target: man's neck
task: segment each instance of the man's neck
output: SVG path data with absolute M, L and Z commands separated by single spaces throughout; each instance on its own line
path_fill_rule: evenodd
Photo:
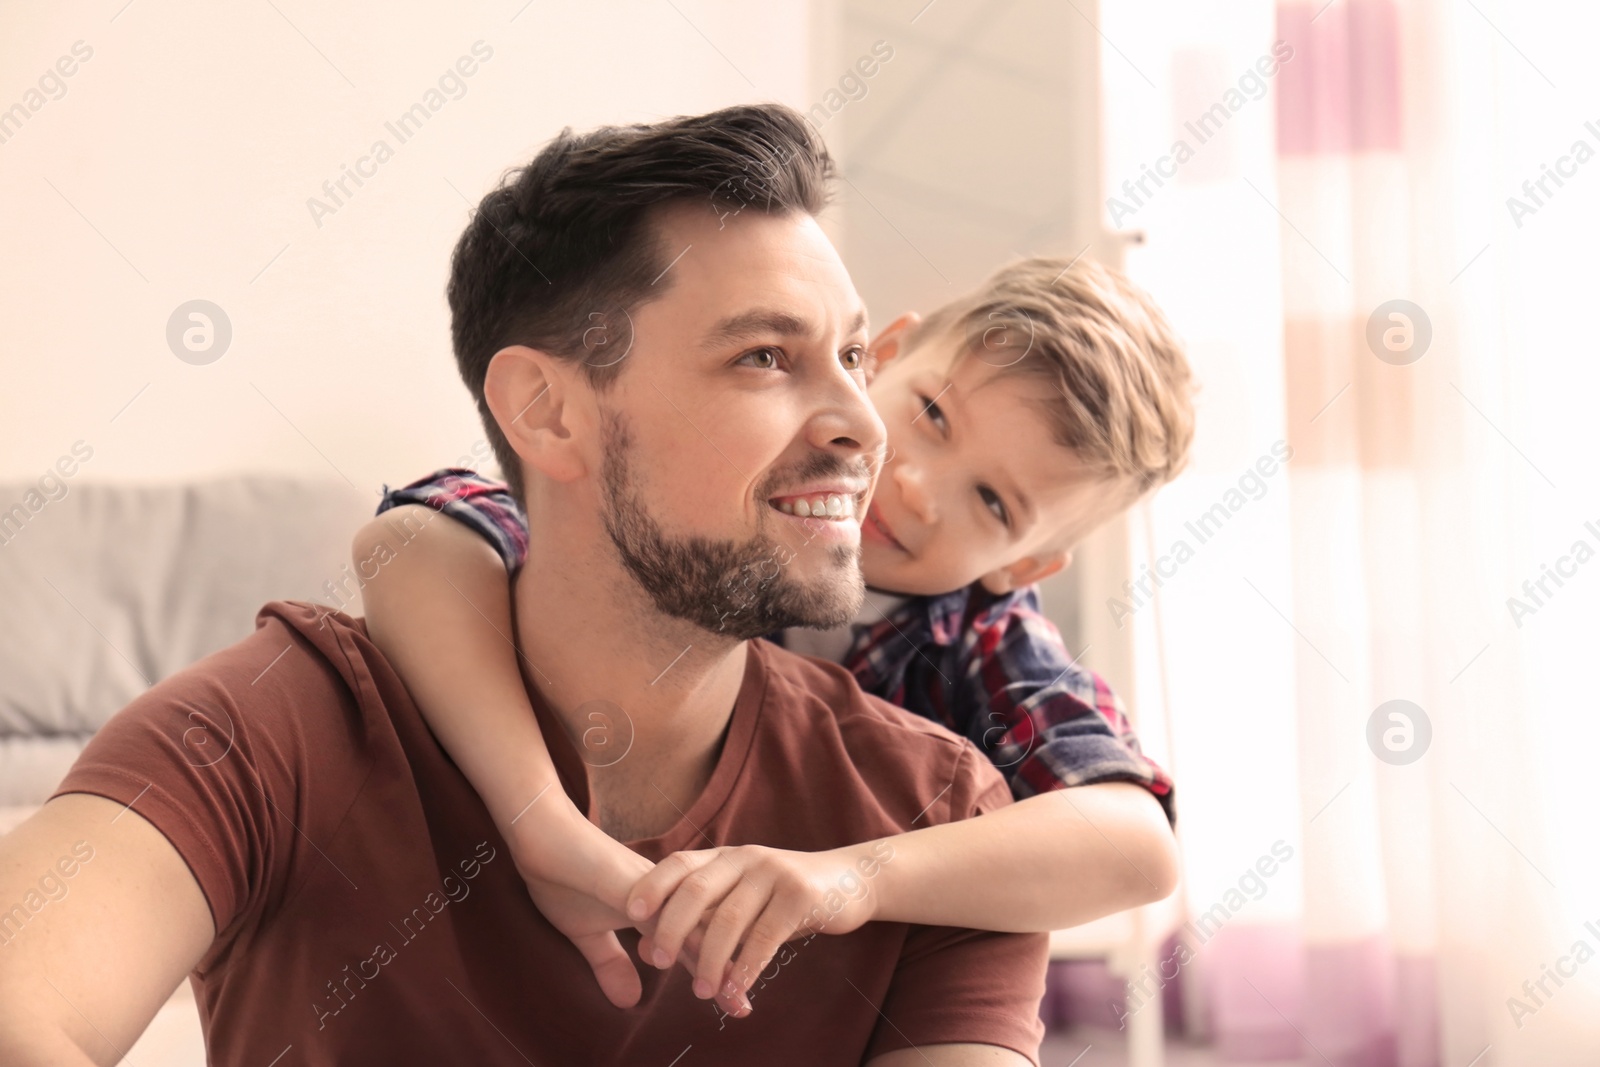
M 655 836 L 670 828 L 695 801 L 711 776 L 745 671 L 748 644 L 716 637 L 687 622 L 663 616 L 618 563 L 598 558 L 592 547 L 570 554 L 557 538 L 530 539 L 529 557 L 514 583 L 519 646 L 532 681 L 588 766 L 591 818 L 619 841 Z M 623 714 L 619 716 L 594 701 L 607 701 Z

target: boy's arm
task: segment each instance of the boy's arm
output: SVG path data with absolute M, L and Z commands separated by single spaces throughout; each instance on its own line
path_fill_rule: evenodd
M 974 746 L 967 744 L 949 785 L 930 802 L 970 816 L 908 832 L 819 852 L 799 852 L 747 844 L 671 854 L 639 881 L 628 898 L 630 917 L 657 919 L 654 941 L 670 960 L 687 938 L 698 950 L 696 995 L 745 993 L 784 943 L 808 927 L 813 933 L 846 934 L 873 920 L 1018 933 L 1039 933 L 1065 928 L 1167 896 L 1176 888 L 1179 866 L 1176 844 L 1160 804 L 1142 787 L 1121 781 L 1063 789 L 1011 804 L 1005 783 Z M 975 782 L 981 792 L 974 804 L 954 803 L 954 795 L 971 797 Z M 718 987 L 724 973 L 735 982 L 731 989 Z
M 847 933 L 869 919 L 1014 932 L 1042 932 L 1069 927 L 1171 895 L 1179 877 L 1171 778 L 1142 752 L 1118 701 L 1104 682 L 1072 661 L 1057 630 L 1038 612 L 1036 594 L 1025 589 L 967 621 L 951 715 L 958 730 L 967 734 L 1002 800 L 1004 784 L 1021 800 L 1014 804 L 984 803 L 969 818 L 821 853 L 745 848 L 737 863 L 708 867 L 721 849 L 670 855 L 635 887 L 628 900 L 634 918 L 660 915 L 659 939 L 669 953 L 692 928 L 706 926 L 699 973 L 709 981 L 748 929 L 737 971 L 747 975 L 754 963 L 756 974 L 825 892 L 855 871 L 873 867 L 872 891 L 830 915 L 828 933 Z M 888 849 L 895 862 L 874 863 L 877 849 Z M 746 883 L 736 899 L 730 881 Z
M 1023 931 L 1062 929 L 1170 895 L 1179 871 L 1172 778 L 1144 753 L 1120 702 L 1105 681 L 1073 660 L 1055 626 L 1040 611 L 1037 591 L 1030 586 L 983 606 L 967 619 L 954 672 L 956 683 L 948 710 L 953 726 L 968 737 L 1004 776 L 1017 803 L 964 822 L 950 823 L 905 835 L 910 857 L 883 885 L 891 917 L 914 922 L 940 922 L 940 913 L 989 929 Z M 962 870 L 984 869 L 992 861 L 1009 875 L 1004 902 L 995 903 L 993 887 L 974 883 Z M 978 921 L 986 897 L 991 918 Z
M 636 1004 L 642 990 L 637 970 L 611 930 L 629 923 L 621 911 L 629 888 L 653 864 L 607 836 L 578 810 L 561 785 L 518 669 L 517 650 L 511 638 L 511 592 L 506 566 L 498 552 L 478 533 L 422 504 L 402 504 L 385 512 L 358 531 L 351 548 L 363 575 L 372 574 L 362 590 L 368 634 L 397 669 L 431 730 L 482 798 L 542 914 L 571 940 L 588 961 L 608 999 L 622 1008 Z
M 927 827 L 887 839 L 895 855 L 872 883 L 877 920 L 1019 932 L 1041 932 L 1071 927 L 1168 896 L 1177 886 L 1179 863 L 1176 843 L 1160 804 L 1145 788 L 1126 782 L 1106 782 L 1040 794 L 969 819 Z M 858 858 L 871 852 L 873 842 L 844 849 Z
M 1061 790 L 1008 805 L 996 779 L 1000 803 L 969 818 L 815 853 L 746 845 L 674 853 L 638 882 L 630 896 L 630 917 L 658 919 L 654 941 L 671 960 L 683 943 L 695 944 L 699 954 L 697 995 L 706 996 L 730 963 L 733 973 L 760 974 L 781 944 L 809 926 L 822 933 L 846 934 L 873 920 L 1018 933 L 1040 933 L 1067 928 L 1171 895 L 1180 876 L 1177 846 L 1160 805 L 1147 791 L 1130 783 L 1112 782 Z
M 429 487 L 440 483 L 457 507 L 442 513 L 422 503 L 398 503 L 361 528 L 351 546 L 359 571 L 368 582 L 362 589 L 368 634 L 394 665 L 431 730 L 482 798 L 540 912 L 580 950 L 610 1001 L 622 1008 L 637 1003 L 642 989 L 636 968 L 612 931 L 630 923 L 622 911 L 629 890 L 654 864 L 608 836 L 577 809 L 560 783 L 519 671 L 511 629 L 511 592 L 507 569 L 522 553 L 520 519 L 480 492 L 469 497 L 437 478 L 413 484 L 397 496 L 436 499 Z M 728 998 L 723 1006 L 732 1013 L 749 1006 L 741 998 Z M 686 966 L 693 966 L 694 944 L 685 947 Z M 642 932 L 654 931 L 653 921 L 639 925 Z
M 433 733 L 482 797 L 501 834 L 512 843 L 520 817 L 534 799 L 554 810 L 566 800 L 523 685 L 511 636 L 511 594 L 505 565 L 489 543 L 466 527 L 420 504 L 403 504 L 363 525 L 351 545 L 355 561 L 379 564 L 362 591 L 368 633 L 398 671 Z

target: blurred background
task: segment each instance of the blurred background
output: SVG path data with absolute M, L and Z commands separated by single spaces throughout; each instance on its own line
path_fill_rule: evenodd
M 212 4 L 98 0 L 0 6 L 0 589 L 0 807 L 40 803 L 94 728 L 147 684 L 246 633 L 261 601 L 290 596 L 360 611 L 343 559 L 349 533 L 389 485 L 449 464 L 493 469 L 474 408 L 453 367 L 444 292 L 450 250 L 477 199 L 558 131 L 778 99 L 810 116 L 843 173 L 826 222 L 878 324 L 961 294 L 1006 259 L 1033 253 L 1099 257 L 1152 291 L 1185 339 L 1201 385 L 1195 453 L 1187 474 L 1090 542 L 1046 597 L 1071 646 L 1125 697 L 1150 754 L 1176 774 L 1185 878 L 1174 900 L 1059 937 L 1047 1000 L 1047 1064 L 1274 1063 L 1443 1067 L 1600 1064 L 1600 886 L 1591 785 L 1600 726 L 1589 664 L 1600 626 L 1600 504 L 1591 410 L 1600 380 L 1592 316 L 1600 216 L 1599 8 L 1538 0 L 1189 0 L 643 0 L 575 5 L 536 0 L 327 5 L 291 0 Z

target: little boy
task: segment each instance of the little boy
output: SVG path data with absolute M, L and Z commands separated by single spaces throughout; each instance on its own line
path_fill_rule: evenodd
M 863 689 L 942 724 L 976 744 L 1005 775 L 1019 803 L 962 823 L 919 830 L 889 840 L 896 862 L 925 864 L 927 899 L 872 914 L 879 919 L 1008 931 L 1049 931 L 1167 895 L 1176 876 L 1172 782 L 1141 750 L 1117 699 L 1097 676 L 1076 664 L 1040 608 L 1035 583 L 1068 565 L 1074 543 L 1181 470 L 1192 435 L 1190 373 L 1179 342 L 1150 298 L 1117 274 L 1091 262 L 1038 257 L 1005 266 L 974 292 L 922 318 L 904 314 L 872 341 L 870 395 L 888 431 L 889 451 L 861 527 L 861 567 L 869 593 L 860 617 L 835 631 L 789 630 L 772 638 L 793 650 L 840 662 Z M 654 867 L 588 822 L 558 787 L 544 803 L 533 803 L 556 778 L 525 691 L 510 636 L 508 573 L 520 567 L 528 548 L 525 519 L 505 486 L 455 467 L 386 494 L 378 513 L 398 507 L 415 534 L 399 554 L 389 549 L 391 516 L 368 523 L 352 546 L 358 561 L 385 560 L 363 594 L 369 633 L 401 673 L 438 738 L 483 797 L 532 893 L 573 892 L 626 902 L 631 920 L 660 919 L 639 952 L 658 966 L 670 966 L 738 887 L 742 871 L 709 863 L 716 851 L 676 854 Z M 732 961 L 736 946 L 762 909 L 744 895 L 747 918 L 695 962 L 696 994 L 749 1009 L 747 992 L 767 959 Z M 594 729 L 575 742 L 593 767 L 619 757 L 625 726 L 597 711 Z M 983 869 L 973 833 L 1008 843 L 1017 858 L 1008 870 Z M 808 517 L 829 503 L 801 499 L 785 505 Z M 437 511 L 460 521 L 429 523 Z

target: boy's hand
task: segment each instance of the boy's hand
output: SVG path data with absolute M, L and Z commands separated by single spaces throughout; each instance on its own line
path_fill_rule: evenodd
M 845 934 L 873 919 L 877 899 L 868 881 L 857 872 L 857 855 L 849 848 L 807 854 L 748 844 L 673 853 L 638 880 L 627 897 L 627 914 L 636 924 L 655 919 L 654 937 L 640 943 L 641 955 L 660 968 L 670 966 L 685 946 L 699 940 L 694 993 L 705 1000 L 714 996 L 724 1007 L 745 995 L 783 943 L 802 931 Z M 744 947 L 735 963 L 734 952 L 742 942 Z
M 515 865 L 540 913 L 572 942 L 588 962 L 606 998 L 617 1007 L 630 1007 L 638 1003 L 643 989 L 636 966 L 621 945 L 614 931 L 634 925 L 649 945 L 656 923 L 631 920 L 624 910 L 630 888 L 655 865 L 592 825 L 568 800 L 565 810 L 556 802 L 543 810 L 531 809 L 512 827 L 507 841 Z M 749 1007 L 741 996 L 718 996 L 723 1012 L 738 1016 Z M 694 973 L 696 938 L 681 945 L 684 966 Z

